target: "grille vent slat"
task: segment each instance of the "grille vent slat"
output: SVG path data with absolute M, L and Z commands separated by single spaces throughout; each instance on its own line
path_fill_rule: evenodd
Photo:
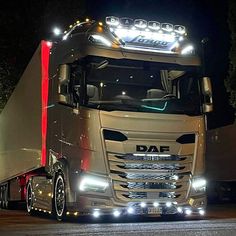
M 131 154 L 107 153 L 111 176 L 116 196 L 119 200 L 126 201 L 138 201 L 152 199 L 163 201 L 170 199 L 174 200 L 178 199 L 180 201 L 185 198 L 188 190 L 190 173 L 192 164 L 192 156 L 188 156 L 148 154 L 135 155 Z

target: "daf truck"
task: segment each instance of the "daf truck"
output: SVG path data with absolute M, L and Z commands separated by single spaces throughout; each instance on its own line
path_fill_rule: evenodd
M 52 41 L 42 41 L 32 58 L 8 102 L 0 115 L 0 202 L 2 208 L 6 208 L 14 202 L 25 201 L 28 212 L 43 211 L 54 215 L 60 221 L 68 215 L 90 215 L 97 217 L 104 215 L 119 217 L 126 215 L 139 215 L 192 214 L 203 215 L 206 207 L 206 181 L 204 173 L 206 114 L 212 110 L 212 95 L 210 79 L 202 74 L 200 57 L 196 55 L 194 47 L 188 39 L 184 26 L 141 19 L 121 18 L 110 16 L 103 22 L 87 20 L 73 25 L 60 39 Z

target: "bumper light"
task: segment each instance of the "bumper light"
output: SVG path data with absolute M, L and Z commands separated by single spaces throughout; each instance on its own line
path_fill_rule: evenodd
M 132 207 L 128 207 L 127 211 L 129 215 L 130 214 L 133 214 L 134 212 L 134 208 Z
M 178 213 L 183 213 L 183 209 L 180 207 L 177 208 Z
M 113 212 L 113 214 L 115 217 L 119 217 L 121 213 L 120 211 L 116 210 Z
M 98 218 L 100 216 L 100 212 L 97 210 L 93 212 L 93 216 L 96 218 Z
M 199 213 L 201 216 L 205 215 L 205 212 L 202 208 L 201 210 L 200 208 Z
M 105 192 L 105 191 L 109 185 L 107 180 L 103 178 L 94 176 L 83 176 L 80 182 L 79 189 L 81 191 L 90 191 L 101 192 Z
M 185 212 L 186 215 L 191 215 L 192 213 L 193 212 L 189 209 L 186 209 Z

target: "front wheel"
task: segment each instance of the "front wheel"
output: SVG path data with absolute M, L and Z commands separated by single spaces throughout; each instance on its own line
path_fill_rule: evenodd
M 27 185 L 26 192 L 26 204 L 27 212 L 30 214 L 34 213 L 33 212 L 33 195 L 32 184 L 30 180 Z
M 54 206 L 55 215 L 58 221 L 60 221 L 64 219 L 65 218 L 66 208 L 66 197 L 65 186 L 65 182 L 62 174 L 58 174 L 56 177 L 55 181 L 54 190 L 54 196 L 53 200 Z

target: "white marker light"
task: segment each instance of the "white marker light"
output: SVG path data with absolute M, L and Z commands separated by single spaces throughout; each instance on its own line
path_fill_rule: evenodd
M 127 211 L 129 214 L 133 214 L 134 212 L 134 208 L 132 207 L 128 207 Z
M 154 207 L 158 207 L 159 205 L 159 203 L 158 202 L 154 202 L 153 205 Z
M 181 54 L 188 54 L 192 53 L 192 52 L 194 48 L 192 45 L 188 45 L 182 49 Z
M 93 216 L 96 218 L 98 218 L 100 216 L 100 212 L 97 210 L 93 212 Z
M 113 214 L 115 217 L 119 217 L 121 213 L 119 212 L 121 211 L 115 210 L 113 213 Z
M 183 213 L 183 209 L 180 207 L 178 207 L 177 210 L 179 213 Z
M 205 215 L 205 212 L 202 208 L 201 210 L 200 208 L 199 213 L 201 216 Z
M 53 30 L 53 32 L 55 36 L 60 36 L 58 35 L 62 34 L 61 28 L 60 30 L 58 27 L 55 27 Z
M 169 207 L 173 206 L 172 205 L 172 203 L 170 202 L 166 202 L 166 206 Z
M 186 209 L 185 212 L 186 215 L 191 215 L 192 213 L 193 212 L 189 209 Z

